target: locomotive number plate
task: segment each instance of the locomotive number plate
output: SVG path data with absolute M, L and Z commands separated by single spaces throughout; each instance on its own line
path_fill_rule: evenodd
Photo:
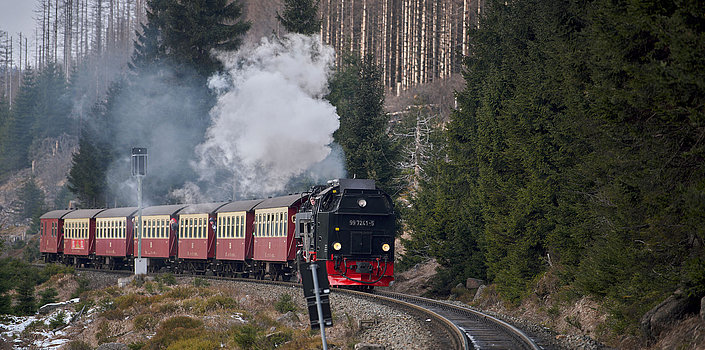
M 352 226 L 365 226 L 370 227 L 375 226 L 375 221 L 373 220 L 366 220 L 356 219 L 352 219 L 349 221 L 349 225 Z

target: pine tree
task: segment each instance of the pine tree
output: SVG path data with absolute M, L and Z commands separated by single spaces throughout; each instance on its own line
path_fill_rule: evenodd
M 28 230 L 29 234 L 36 234 L 39 230 L 39 218 L 45 210 L 44 199 L 44 193 L 36 184 L 35 177 L 30 177 L 19 190 L 19 212 L 21 217 L 31 219 L 31 224 Z
M 328 98 L 335 107 L 340 118 L 340 127 L 334 134 L 334 140 L 340 144 L 345 154 L 347 174 L 351 177 L 375 179 L 380 187 L 393 194 L 398 192 L 399 188 L 396 165 L 398 158 L 398 151 L 394 146 L 388 134 L 389 116 L 383 111 L 384 93 L 381 81 L 381 72 L 375 64 L 372 55 L 365 58 L 351 58 L 348 63 L 335 75 L 331 83 L 331 91 Z
M 35 313 L 37 308 L 36 304 L 36 300 L 34 295 L 34 291 L 35 287 L 33 279 L 23 279 L 20 283 L 17 289 L 16 304 L 14 309 L 14 313 L 18 315 L 31 315 Z
M 37 118 L 37 112 L 36 105 L 42 103 L 35 74 L 31 71 L 27 71 L 23 78 L 23 83 L 5 125 L 5 134 L 1 141 L 3 145 L 3 161 L 0 167 L 4 173 L 27 167 L 30 165 L 29 158 L 29 149 L 33 139 L 32 128 Z
M 222 68 L 221 63 L 211 55 L 213 50 L 234 50 L 240 47 L 244 35 L 250 27 L 250 23 L 243 21 L 242 5 L 240 1 L 216 0 L 179 0 L 168 3 L 164 12 L 162 33 L 163 43 L 169 55 L 175 62 L 184 64 L 194 69 L 201 75 L 207 77 Z
M 133 72 L 137 72 L 141 68 L 152 67 L 157 66 L 166 56 L 161 30 L 165 27 L 164 20 L 166 7 L 168 2 L 161 0 L 148 0 L 146 16 L 148 22 L 141 24 L 141 31 L 136 31 L 136 39 L 133 45 L 134 49 L 131 60 L 128 64 L 130 68 Z
M 283 13 L 281 14 L 277 12 L 276 18 L 288 32 L 310 35 L 320 32 L 321 21 L 318 14 L 319 2 L 318 0 L 285 0 Z
M 77 124 L 75 120 L 70 117 L 73 100 L 67 95 L 69 91 L 66 81 L 65 74 L 59 65 L 51 63 L 40 72 L 37 78 L 36 87 L 36 99 L 32 100 L 31 103 L 34 114 L 33 122 L 31 131 L 33 140 L 42 139 L 46 137 L 55 137 L 65 132 L 74 135 L 78 134 Z
M 107 189 L 105 173 L 111 156 L 105 152 L 103 147 L 94 141 L 87 131 L 83 131 L 79 140 L 79 151 L 72 156 L 72 166 L 68 178 L 68 189 L 75 194 L 84 207 L 96 207 L 101 205 L 106 199 Z

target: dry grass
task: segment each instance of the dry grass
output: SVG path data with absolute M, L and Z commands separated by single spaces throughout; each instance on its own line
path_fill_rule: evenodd
M 320 333 L 309 330 L 308 317 L 301 305 L 296 312 L 300 321 L 288 321 L 284 324 L 276 320 L 283 315 L 273 307 L 281 297 L 270 300 L 256 294 L 250 289 L 227 283 L 218 283 L 205 287 L 197 287 L 192 284 L 183 283 L 173 286 L 147 281 L 140 283 L 134 283 L 124 288 L 111 287 L 84 293 L 81 305 L 87 305 L 91 311 L 79 321 L 67 329 L 70 338 L 77 340 L 73 346 L 80 348 L 87 344 L 94 348 L 103 343 L 114 342 L 127 344 L 133 349 L 220 349 L 221 345 L 230 349 L 321 349 Z M 344 315 L 336 318 L 336 326 L 328 330 L 328 341 L 331 349 L 353 349 L 358 331 L 356 321 Z

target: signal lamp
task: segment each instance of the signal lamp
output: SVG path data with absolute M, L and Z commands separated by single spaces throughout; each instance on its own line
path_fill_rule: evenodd
M 382 245 L 382 249 L 384 252 L 388 252 L 390 249 L 390 245 L 385 243 L 385 244 Z
M 334 250 L 339 251 L 342 247 L 341 243 L 337 242 L 336 241 L 333 245 Z

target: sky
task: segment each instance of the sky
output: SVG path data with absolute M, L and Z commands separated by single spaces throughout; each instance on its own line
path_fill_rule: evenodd
M 13 49 L 18 45 L 20 31 L 29 37 L 28 42 L 31 49 L 34 45 L 34 31 L 35 27 L 34 14 L 34 10 L 37 4 L 37 0 L 0 0 L 0 30 L 7 32 L 13 39 Z M 13 58 L 17 61 L 18 57 L 13 54 Z

